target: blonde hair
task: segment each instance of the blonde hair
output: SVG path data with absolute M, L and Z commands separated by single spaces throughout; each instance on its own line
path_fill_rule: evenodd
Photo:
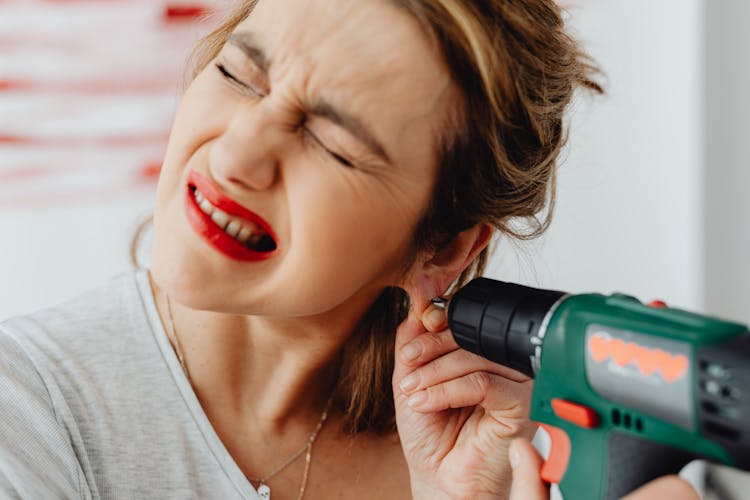
M 560 7 L 552 0 L 391 0 L 417 19 L 425 32 L 438 47 L 462 95 L 462 125 L 443 136 L 438 178 L 430 206 L 418 225 L 414 238 L 414 250 L 438 249 L 462 231 L 479 223 L 488 223 L 504 234 L 521 240 L 536 237 L 548 227 L 554 203 L 556 160 L 566 139 L 564 121 L 566 109 L 577 87 L 603 91 L 592 77 L 598 71 L 565 30 Z M 344 348 L 336 402 L 344 414 L 344 429 L 351 433 L 367 431 L 382 433 L 396 430 L 391 379 L 394 360 L 394 333 L 407 314 L 410 299 L 401 288 L 386 288 L 362 319 Z M 216 56 L 236 26 L 250 14 L 257 0 L 243 0 L 220 26 L 200 41 L 192 54 L 191 80 Z M 485 249 L 453 285 L 458 287 L 483 272 L 489 252 Z M 524 220 L 525 231 L 513 228 L 513 221 Z M 138 231 L 131 254 L 137 248 Z

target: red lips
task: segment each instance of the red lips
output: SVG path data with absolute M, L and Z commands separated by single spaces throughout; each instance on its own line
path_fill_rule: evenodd
M 188 187 L 185 194 L 185 204 L 186 214 L 191 227 L 210 245 L 221 253 L 235 260 L 246 261 L 257 261 L 266 259 L 274 255 L 278 250 L 278 239 L 270 224 L 258 215 L 229 198 L 207 177 L 191 169 L 188 179 Z M 276 244 L 276 249 L 269 251 L 258 251 L 249 248 L 227 234 L 205 213 L 200 209 L 194 197 L 192 187 L 196 187 L 214 207 L 232 216 L 246 220 L 258 226 L 273 239 Z

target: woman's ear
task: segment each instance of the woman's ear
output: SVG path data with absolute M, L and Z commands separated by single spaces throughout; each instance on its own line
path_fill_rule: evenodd
M 490 242 L 494 231 L 490 224 L 480 223 L 458 234 L 446 245 L 431 254 L 424 255 L 416 261 L 410 271 L 404 288 L 410 297 L 412 306 L 419 315 L 429 306 L 430 299 L 444 293 L 450 285 L 471 263 Z

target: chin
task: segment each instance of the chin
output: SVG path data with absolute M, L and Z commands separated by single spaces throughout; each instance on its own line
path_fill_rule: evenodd
M 205 286 L 207 273 L 200 271 L 195 264 L 190 265 L 191 260 L 195 263 L 198 259 L 191 259 L 180 250 L 172 251 L 164 249 L 158 251 L 158 239 L 154 238 L 154 246 L 149 267 L 152 278 L 161 290 L 169 295 L 172 299 L 188 306 L 187 300 L 192 303 L 205 296 Z

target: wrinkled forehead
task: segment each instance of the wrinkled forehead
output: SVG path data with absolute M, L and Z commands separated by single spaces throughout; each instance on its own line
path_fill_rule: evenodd
M 438 50 L 411 15 L 386 1 L 378 0 L 260 0 L 249 17 L 238 26 L 236 32 L 249 32 L 268 55 L 271 81 L 288 81 L 308 99 L 322 98 L 359 116 L 370 123 L 391 147 L 404 151 L 412 140 L 418 139 L 434 149 L 440 136 L 445 134 L 445 125 L 458 107 L 457 92 Z

